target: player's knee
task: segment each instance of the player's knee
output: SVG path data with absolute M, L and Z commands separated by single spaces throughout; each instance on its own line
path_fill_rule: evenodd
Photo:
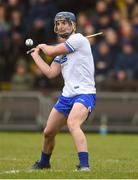
M 80 128 L 80 126 L 76 123 L 73 121 L 68 121 L 67 124 L 68 127 L 70 132 L 76 130 L 78 128 Z
M 54 138 L 55 134 L 52 130 L 49 130 L 45 129 L 43 133 L 45 138 L 49 139 Z

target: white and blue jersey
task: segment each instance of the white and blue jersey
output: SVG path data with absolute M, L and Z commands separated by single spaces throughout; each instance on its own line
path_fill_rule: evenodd
M 79 33 L 71 35 L 65 42 L 65 45 L 68 50 L 69 50 L 69 53 L 70 54 L 57 56 L 54 60 L 54 62 L 62 64 L 61 65 L 61 70 L 64 80 L 64 86 L 63 90 L 62 95 L 66 97 L 72 97 L 81 94 L 95 94 L 96 92 L 94 77 L 94 62 L 91 50 L 90 44 L 87 38 L 82 35 L 82 34 Z
M 55 63 L 60 63 L 61 67 L 61 71 L 64 79 L 64 85 L 62 93 L 62 95 L 57 102 L 54 107 L 60 112 L 64 114 L 67 117 L 70 112 L 71 108 L 72 108 L 74 103 L 78 102 L 81 103 L 88 108 L 91 113 L 91 110 L 95 108 L 96 96 L 96 91 L 94 77 L 94 62 L 91 50 L 90 44 L 87 38 L 82 35 L 82 34 L 78 33 L 76 34 L 72 34 L 65 42 L 65 47 L 69 50 L 69 54 L 57 56 L 54 60 Z

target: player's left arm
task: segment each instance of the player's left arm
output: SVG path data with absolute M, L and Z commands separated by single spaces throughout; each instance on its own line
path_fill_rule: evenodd
M 75 34 L 71 36 L 63 43 L 61 43 L 57 45 L 53 46 L 45 44 L 39 44 L 38 47 L 40 49 L 46 54 L 49 56 L 56 57 L 54 56 L 62 55 L 66 54 L 71 53 L 78 50 L 82 45 L 83 47 L 84 41 L 84 37 L 82 35 L 78 34 Z
M 69 51 L 65 45 L 64 43 L 60 43 L 60 44 L 54 46 L 45 44 L 39 44 L 37 47 L 43 51 L 43 52 L 49 56 L 53 57 L 63 54 L 68 54 L 69 52 Z

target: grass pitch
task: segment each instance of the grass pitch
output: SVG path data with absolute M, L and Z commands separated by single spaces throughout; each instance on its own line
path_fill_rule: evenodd
M 18 179 L 55 179 L 79 179 L 77 178 L 85 179 L 100 178 L 98 179 L 117 178 L 127 178 L 134 179 L 138 178 L 138 135 L 113 135 L 101 136 L 97 134 L 87 134 L 89 149 L 90 163 L 92 167 L 92 172 L 74 172 L 75 167 L 78 163 L 77 155 L 72 140 L 71 136 L 68 134 L 61 134 L 57 135 L 56 142 L 56 146 L 51 159 L 52 169 L 50 170 L 44 170 L 29 172 L 28 169 L 40 156 L 41 145 L 42 141 L 42 133 L 19 133 L 14 133 L 0 132 L 0 178 L 3 179 L 17 178 Z

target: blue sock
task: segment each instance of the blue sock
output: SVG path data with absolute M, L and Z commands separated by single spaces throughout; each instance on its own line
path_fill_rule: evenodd
M 47 154 L 43 152 L 41 154 L 41 158 L 39 162 L 42 166 L 44 166 L 50 164 L 50 162 L 51 154 Z
M 83 167 L 89 167 L 88 160 L 88 152 L 79 152 L 78 155 L 80 163 L 80 166 Z

